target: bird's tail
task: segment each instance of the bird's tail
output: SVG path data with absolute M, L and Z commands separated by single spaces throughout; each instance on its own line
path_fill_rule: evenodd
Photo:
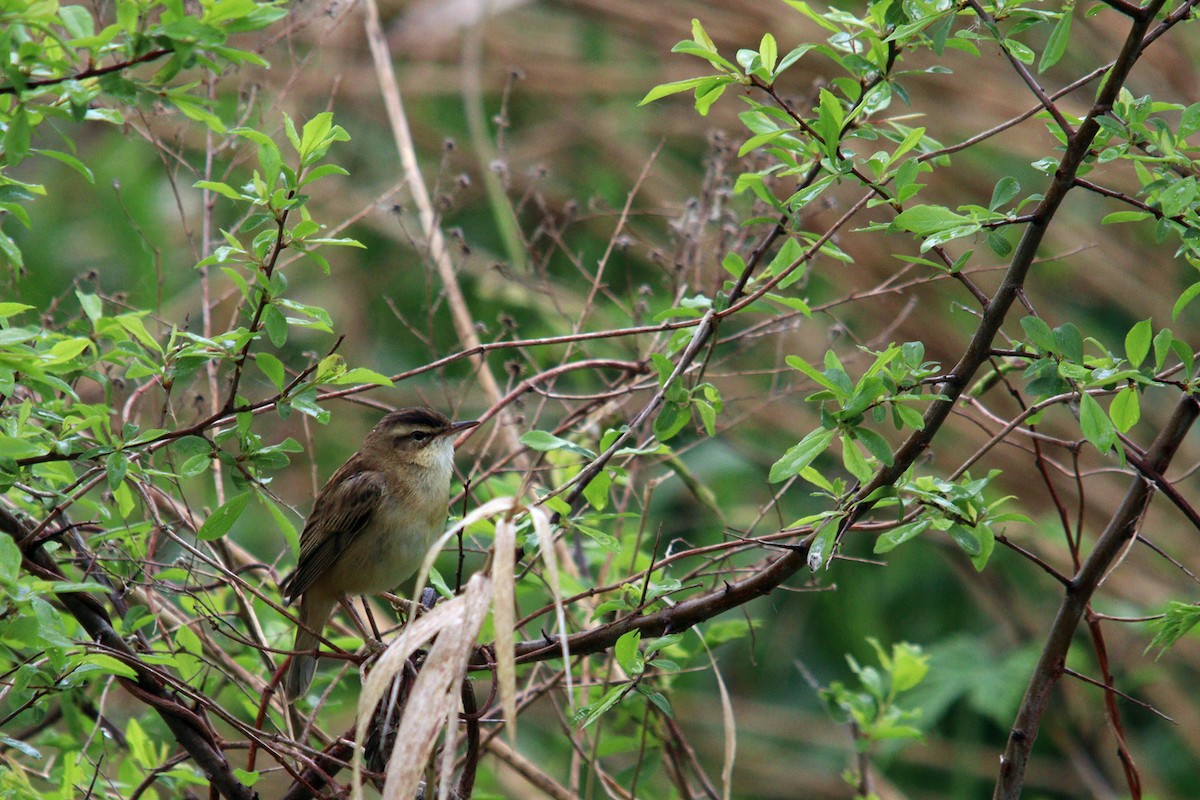
M 304 627 L 298 625 L 293 650 L 297 651 L 293 656 L 285 677 L 284 688 L 287 695 L 293 702 L 303 695 L 310 685 L 315 672 L 317 660 L 314 656 L 300 651 L 315 651 L 319 644 L 319 637 L 308 630 L 322 631 L 332 611 L 333 603 L 322 598 L 306 596 L 302 598 L 299 617 Z

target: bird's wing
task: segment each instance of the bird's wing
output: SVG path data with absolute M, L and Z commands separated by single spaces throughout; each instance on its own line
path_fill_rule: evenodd
M 386 488 L 385 478 L 380 472 L 369 470 L 354 471 L 351 464 L 346 464 L 351 468 L 345 477 L 335 474 L 318 495 L 301 537 L 300 553 L 297 568 L 283 581 L 282 588 L 285 600 L 289 602 L 305 592 L 319 577 L 327 571 L 368 523 L 377 510 Z

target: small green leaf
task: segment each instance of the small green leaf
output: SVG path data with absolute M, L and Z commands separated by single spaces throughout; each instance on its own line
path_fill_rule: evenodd
M 1153 217 L 1152 213 L 1137 211 L 1121 211 L 1111 213 L 1102 218 L 1101 224 L 1111 224 L 1140 221 Z
M 368 384 L 380 386 L 391 386 L 392 382 L 390 378 L 376 371 L 360 367 L 356 367 L 348 370 L 334 379 L 333 384 Z
M 994 189 L 993 194 L 988 206 L 989 210 L 994 211 L 1005 205 L 1013 199 L 1020 190 L 1020 185 L 1016 179 L 1010 176 L 1005 176 L 998 181 Z
M 1047 323 L 1038 317 L 1026 316 L 1019 321 L 1030 343 L 1041 351 L 1053 353 L 1058 351 L 1057 342 Z
M 208 541 L 218 539 L 227 533 L 243 512 L 250 498 L 250 493 L 237 494 L 210 514 L 208 518 L 201 526 L 197 532 L 197 538 L 204 541 Z
M 1139 395 L 1135 387 L 1127 386 L 1117 393 L 1110 406 L 1110 417 L 1115 427 L 1122 433 L 1128 432 L 1140 419 Z
M 590 458 L 594 458 L 596 454 L 590 450 L 546 431 L 538 430 L 532 430 L 527 432 L 520 437 L 520 442 L 526 446 L 542 452 L 557 450 L 566 450 Z
M 611 484 L 611 479 L 606 470 L 601 470 L 588 484 L 584 489 L 583 494 L 588 503 L 597 511 L 603 511 L 607 506 Z
M 1125 349 L 1127 359 L 1134 368 L 1139 368 L 1149 353 L 1152 339 L 1152 328 L 1150 318 L 1140 321 L 1133 326 L 1125 337 Z
M 33 457 L 46 454 L 47 448 L 35 442 L 26 439 L 4 435 L 0 435 L 0 458 L 20 459 Z
M 96 671 L 125 678 L 134 679 L 138 677 L 137 672 L 129 665 L 110 655 L 99 653 L 90 653 L 80 658 L 77 663 L 81 666 L 75 671 Z
M 882 534 L 876 541 L 873 552 L 877 554 L 881 554 L 889 552 L 901 544 L 917 536 L 930 527 L 931 521 L 927 519 L 923 519 L 913 522 L 898 526 Z
M 198 181 L 193 184 L 193 188 L 203 189 L 207 189 L 227 198 L 240 201 L 244 199 L 241 193 L 225 183 L 213 181 Z
M 258 367 L 277 389 L 282 389 L 284 385 L 285 375 L 285 371 L 284 366 L 278 358 L 268 353 L 257 353 L 254 358 L 255 362 Z
M 981 546 L 979 538 L 976 534 L 975 529 L 958 523 L 954 523 L 948 528 L 947 533 L 969 556 L 975 556 L 981 554 Z
M 1048 39 L 1038 65 L 1038 72 L 1041 73 L 1050 68 L 1059 61 L 1066 50 L 1070 35 L 1074 2 L 1071 0 L 1063 4 L 1063 10 Z
M 666 401 L 662 406 L 652 425 L 652 431 L 659 442 L 667 442 L 685 428 L 691 419 L 690 407 L 676 402 Z
M 1172 312 L 1172 320 L 1177 319 L 1184 308 L 1200 294 L 1200 281 L 1189 286 L 1179 297 L 1173 307 Z
M 769 475 L 769 482 L 777 483 L 798 474 L 807 467 L 828 448 L 835 434 L 834 430 L 818 428 L 807 435 L 798 443 L 789 449 L 771 468 Z
M 276 347 L 281 347 L 286 343 L 288 335 L 288 320 L 275 304 L 269 304 L 264 308 L 262 316 L 262 323 L 272 344 Z
M 0 319 L 4 319 L 34 308 L 34 306 L 22 303 L 14 302 L 0 302 Z
M 765 33 L 760 42 L 759 54 L 761 62 L 768 74 L 773 76 L 775 71 L 778 59 L 778 52 L 776 40 L 771 33 Z
M 618 663 L 628 676 L 635 677 L 641 674 L 644 669 L 644 660 L 639 649 L 641 638 L 641 631 L 636 629 L 622 635 L 617 641 L 614 648 L 614 654 Z
M 841 437 L 842 449 L 842 460 L 845 467 L 860 483 L 868 483 L 875 472 L 866 460 L 849 434 L 844 433 Z
M 628 690 L 628 685 L 618 685 L 613 687 L 595 704 L 579 709 L 575 717 L 581 729 L 589 727 L 606 712 L 619 702 Z
M 1088 440 L 1100 453 L 1105 454 L 1110 450 L 1116 440 L 1117 432 L 1112 422 L 1101 406 L 1091 395 L 1084 393 L 1080 399 L 1080 423 L 1083 434 Z
M 693 89 L 709 80 L 709 76 L 705 76 L 658 85 L 654 87 L 639 101 L 638 106 L 643 106 L 663 97 Z
M 1163 618 L 1156 623 L 1157 631 L 1147 650 L 1155 647 L 1162 648 L 1157 659 L 1200 622 L 1200 605 L 1171 601 Z

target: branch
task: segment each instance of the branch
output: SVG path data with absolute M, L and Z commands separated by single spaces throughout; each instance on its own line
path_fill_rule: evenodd
M 121 660 L 137 672 L 137 679 L 118 678 L 119 682 L 133 695 L 154 708 L 178 741 L 209 779 L 214 789 L 231 800 L 255 800 L 258 795 L 235 778 L 217 740 L 217 736 L 196 713 L 178 703 L 158 677 L 144 664 L 126 642 L 114 629 L 107 611 L 95 598 L 85 593 L 63 592 L 56 595 L 58 599 L 95 641 L 123 656 Z M 28 526 L 6 509 L 0 507 L 0 530 L 12 537 L 22 549 L 23 565 L 30 574 L 52 581 L 67 580 L 58 566 L 39 544 L 32 544 Z
M 74 80 L 82 80 L 97 77 L 127 69 L 142 63 L 152 61 L 174 52 L 170 49 L 158 49 L 146 53 L 130 60 L 103 67 L 87 69 L 73 75 L 28 81 L 21 86 L 10 85 L 0 86 L 0 95 L 16 95 L 30 88 L 46 87 Z
M 681 602 L 648 615 L 629 616 L 568 637 L 569 652 L 575 656 L 600 652 L 612 647 L 620 636 L 634 630 L 640 630 L 643 637 L 654 637 L 685 630 L 693 626 L 769 593 L 795 574 L 806 564 L 810 541 L 805 541 L 743 580 L 724 583 L 722 588 Z M 563 651 L 555 638 L 547 636 L 543 639 L 517 643 L 515 652 L 518 663 L 528 663 L 558 657 Z M 481 662 L 473 663 L 473 668 L 486 666 Z
M 847 511 L 839 532 L 839 537 L 874 505 L 867 499 L 879 488 L 893 484 L 925 452 L 951 412 L 958 398 L 969 384 L 980 367 L 991 355 L 992 343 L 1024 284 L 1027 275 L 1051 221 L 1069 191 L 1075 184 L 1075 178 L 1100 128 L 1098 120 L 1111 109 L 1142 49 L 1142 41 L 1150 22 L 1166 0 L 1153 0 L 1145 19 L 1133 23 L 1120 52 L 1106 78 L 1095 103 L 1069 143 L 1052 180 L 1036 209 L 1014 253 L 1000 286 L 984 311 L 978 328 L 966 350 L 937 392 L 943 399 L 932 402 L 925 415 L 923 427 L 911 435 L 895 452 L 892 466 L 883 468 L 844 504 Z
M 1078 572 L 1069 584 L 1014 722 L 1002 760 L 993 800 L 1017 800 L 1021 791 L 1030 753 L 1053 686 L 1064 671 L 1066 655 L 1079 622 L 1101 580 L 1137 532 L 1137 526 L 1152 496 L 1153 484 L 1139 475 L 1132 482 L 1124 500 Z M 1200 412 L 1200 406 L 1192 396 L 1181 397 L 1171 418 L 1155 440 L 1146 456 L 1146 461 L 1159 475 L 1164 471 Z

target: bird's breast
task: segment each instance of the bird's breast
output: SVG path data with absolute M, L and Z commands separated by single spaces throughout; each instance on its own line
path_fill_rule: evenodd
M 439 487 L 431 485 L 410 485 L 386 495 L 365 527 L 350 543 L 333 568 L 339 573 L 335 579 L 335 585 L 345 586 L 345 594 L 363 594 L 392 590 L 418 570 L 434 541 L 444 528 L 448 511 L 449 479 L 448 474 Z

